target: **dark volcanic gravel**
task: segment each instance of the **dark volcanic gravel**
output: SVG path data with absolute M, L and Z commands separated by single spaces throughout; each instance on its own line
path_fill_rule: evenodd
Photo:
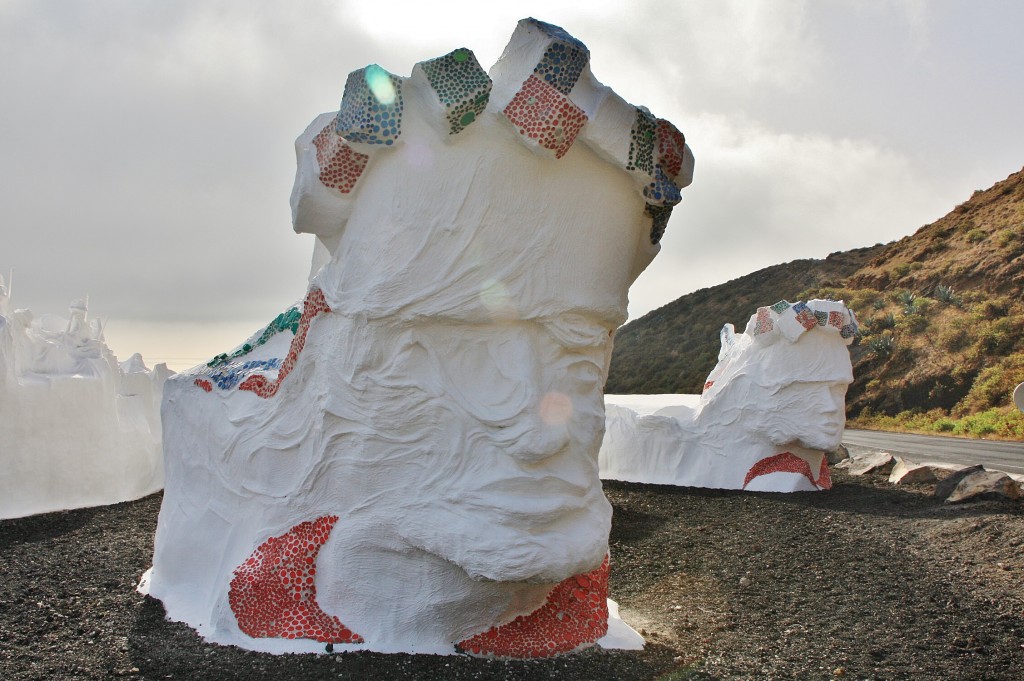
M 836 473 L 832 492 L 783 495 L 729 492 L 621 483 L 605 483 L 615 510 L 612 538 L 612 597 L 619 601 L 625 619 L 647 635 L 645 652 L 589 652 L 548 661 L 510 662 L 455 656 L 421 656 L 362 653 L 276 656 L 205 644 L 185 625 L 165 621 L 162 605 L 133 591 L 148 563 L 161 495 L 119 505 L 0 521 L 0 679 L 435 679 L 835 679 L 1024 679 L 1024 512 L 1021 505 L 990 501 L 950 507 L 933 501 L 927 487 L 903 489 L 879 481 Z

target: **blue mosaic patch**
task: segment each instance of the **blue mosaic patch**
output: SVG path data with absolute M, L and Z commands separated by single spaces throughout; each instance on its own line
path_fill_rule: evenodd
M 651 181 L 643 190 L 643 194 L 648 203 L 663 206 L 672 206 L 680 203 L 681 199 L 680 189 L 664 172 L 661 166 L 656 166 L 654 175 Z
M 223 390 L 229 390 L 235 388 L 239 383 L 250 375 L 258 371 L 278 370 L 281 366 L 281 358 L 275 358 L 267 360 L 250 360 L 243 363 L 230 363 L 206 376 L 219 388 Z
M 349 73 L 336 123 L 336 132 L 349 142 L 359 143 L 392 145 L 400 134 L 401 118 L 403 111 L 402 78 L 389 73 L 378 65 L 373 64 Z
M 572 90 L 589 60 L 589 51 L 583 44 L 576 40 L 555 39 L 550 43 L 541 60 L 534 69 L 534 74 L 563 94 L 568 95 Z

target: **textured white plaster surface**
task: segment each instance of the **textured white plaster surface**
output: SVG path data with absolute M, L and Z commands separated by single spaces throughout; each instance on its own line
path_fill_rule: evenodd
M 331 311 L 313 318 L 300 355 L 275 396 L 265 399 L 247 390 L 197 389 L 208 368 L 200 367 L 169 380 L 163 402 L 167 487 L 158 527 L 149 593 L 162 600 L 171 618 L 189 623 L 210 641 L 275 652 L 323 650 L 323 644 L 307 640 L 255 639 L 241 631 L 227 597 L 234 572 L 261 543 L 304 521 L 335 515 L 340 517 L 316 559 L 317 605 L 366 640 L 335 648 L 448 653 L 458 641 L 538 609 L 556 583 L 599 567 L 608 551 L 611 508 L 601 490 L 596 457 L 605 425 L 602 395 L 614 330 L 625 320 L 628 287 L 658 252 L 638 182 L 602 143 L 612 135 L 609 126 L 592 142 L 583 134 L 559 160 L 530 148 L 501 112 L 541 54 L 535 29 L 523 22 L 491 74 L 495 86 L 487 109 L 458 136 L 444 136 L 435 119 L 439 109 L 419 76 L 403 80 L 401 137 L 391 146 L 350 145 L 370 160 L 352 193 L 324 192 L 313 140 L 334 117 L 323 114 L 297 139 L 298 169 L 292 200 L 294 229 L 318 235 L 309 287 L 321 290 Z M 602 120 L 602 102 L 620 120 L 622 102 L 587 72 L 573 92 L 594 122 Z M 293 333 L 284 331 L 244 356 L 255 363 L 282 357 Z M 640 644 L 617 624 L 606 643 Z

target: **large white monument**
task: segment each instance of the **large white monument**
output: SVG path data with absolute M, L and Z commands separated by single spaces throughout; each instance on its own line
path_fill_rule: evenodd
M 99 320 L 89 320 L 85 300 L 71 302 L 68 319 L 48 313 L 36 318 L 29 309 L 13 309 L 8 286 L 0 276 L 0 509 L 0 519 L 52 511 L 109 504 L 138 498 L 161 489 L 163 482 L 159 409 L 163 383 L 170 373 L 162 363 L 149 371 L 138 354 L 119 364 L 105 341 Z
M 785 492 L 830 489 L 831 482 L 824 454 L 840 445 L 845 423 L 845 394 L 853 378 L 848 348 L 858 328 L 854 314 L 841 302 L 815 300 L 791 305 L 785 301 L 758 309 L 740 335 L 727 323 L 721 333 L 722 346 L 718 363 L 707 379 L 702 395 L 607 396 L 606 431 L 599 456 L 601 478 L 683 486 Z
M 168 381 L 163 408 L 167 481 L 149 587 L 173 619 L 185 621 L 211 641 L 276 652 L 352 649 L 537 657 L 577 650 L 606 636 L 609 505 L 601 490 L 597 461 L 604 423 L 602 392 L 614 331 L 625 319 L 628 287 L 655 256 L 670 212 L 692 175 L 693 157 L 676 127 L 627 102 L 593 78 L 586 46 L 556 26 L 529 19 L 521 21 L 502 57 L 487 74 L 467 48 L 416 65 L 409 78 L 392 75 L 375 64 L 349 74 L 339 112 L 319 116 L 297 140 L 298 170 L 292 200 L 294 230 L 317 235 L 307 296 L 239 347 Z

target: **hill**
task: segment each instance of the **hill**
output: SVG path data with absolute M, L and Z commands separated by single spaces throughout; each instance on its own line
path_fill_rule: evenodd
M 855 378 L 847 397 L 848 415 L 866 425 L 885 417 L 924 430 L 979 432 L 1024 437 L 1024 423 L 1018 432 L 1001 432 L 1007 424 L 991 420 L 1009 413 L 1009 395 L 1024 375 L 1024 177 L 1023 170 L 955 207 L 948 215 L 891 244 L 831 254 L 824 260 L 803 260 L 768 268 L 724 284 L 691 293 L 619 329 L 606 390 L 610 393 L 698 392 L 718 356 L 718 330 L 728 321 L 741 328 L 756 308 L 779 300 L 842 299 L 855 311 L 863 327 L 851 349 Z M 993 422 L 961 426 L 964 418 Z

